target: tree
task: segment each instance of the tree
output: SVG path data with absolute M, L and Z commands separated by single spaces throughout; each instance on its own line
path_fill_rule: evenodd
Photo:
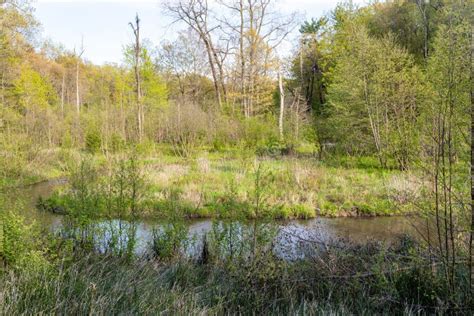
M 295 78 L 294 86 L 299 87 L 300 93 L 303 97 L 307 106 L 307 111 L 315 110 L 316 115 L 322 114 L 323 110 L 323 106 L 326 101 L 326 88 L 324 82 L 323 73 L 325 70 L 325 63 L 321 48 L 324 44 L 325 28 L 328 20 L 324 17 L 317 20 L 312 19 L 303 23 L 300 28 L 300 38 L 298 51 L 293 61 L 293 74 Z
M 421 89 L 420 85 L 421 79 L 419 71 L 410 55 L 403 49 L 397 46 L 391 37 L 378 40 L 371 38 L 364 27 L 349 23 L 346 30 L 349 46 L 347 50 L 340 55 L 337 63 L 331 75 L 331 85 L 328 92 L 331 119 L 329 124 L 339 130 L 330 129 L 334 134 L 343 133 L 335 140 L 350 148 L 354 144 L 369 146 L 361 149 L 370 152 L 373 147 L 382 166 L 386 168 L 389 158 L 394 157 L 400 169 L 406 169 L 416 147 L 417 137 L 416 123 Z M 347 138 L 348 134 L 357 138 Z
M 74 54 L 76 58 L 76 109 L 78 116 L 80 113 L 81 102 L 80 95 L 80 83 L 79 79 L 80 69 L 80 65 L 82 56 L 85 50 L 83 44 L 83 38 L 81 41 L 81 46 L 80 50 L 76 53 L 74 49 Z
M 468 131 L 471 125 L 470 119 L 472 82 L 470 76 L 472 64 L 471 55 L 471 27 L 468 19 L 469 15 L 464 12 L 469 6 L 460 2 L 443 8 L 446 24 L 440 25 L 433 44 L 433 49 L 428 61 L 428 76 L 433 92 L 433 98 L 427 109 L 427 119 L 424 125 L 427 129 L 426 147 L 429 151 L 426 155 L 428 162 L 427 172 L 430 180 L 433 184 L 434 219 L 436 224 L 437 246 L 438 254 L 446 268 L 446 280 L 454 289 L 455 283 L 455 271 L 459 245 L 458 237 L 461 231 L 466 230 L 458 225 L 466 225 L 471 231 L 472 215 L 472 209 L 469 223 L 464 224 L 467 211 L 462 205 L 470 205 L 467 191 L 464 185 L 469 182 L 468 167 L 471 144 L 468 140 Z
M 23 115 L 24 119 L 24 126 L 26 134 L 35 139 L 41 139 L 41 135 L 47 135 L 50 146 L 52 141 L 50 110 L 50 105 L 55 103 L 57 97 L 51 84 L 42 77 L 39 73 L 35 71 L 28 65 L 24 64 L 22 66 L 19 78 L 14 83 L 14 92 L 17 97 L 18 101 L 17 111 Z
M 172 42 L 163 42 L 157 63 L 168 77 L 167 80 L 169 86 L 176 87 L 170 89 L 170 95 L 174 97 L 178 104 L 185 102 L 191 102 L 203 105 L 206 101 L 209 90 L 206 76 L 210 71 L 206 55 L 206 50 L 200 38 L 191 30 L 179 32 L 178 38 Z
M 279 129 L 280 139 L 283 139 L 283 125 L 284 117 L 285 99 L 285 95 L 283 86 L 283 82 L 281 73 L 279 72 L 278 76 L 279 86 L 280 109 L 279 112 Z
M 226 29 L 224 33 L 234 39 L 232 51 L 235 58 L 233 87 L 237 90 L 235 94 L 242 107 L 243 113 L 247 118 L 257 114 L 261 114 L 263 109 L 267 108 L 270 104 L 263 102 L 265 96 L 272 93 L 267 89 L 258 89 L 265 86 L 269 88 L 268 79 L 272 73 L 278 73 L 279 62 L 277 60 L 276 50 L 296 25 L 296 14 L 282 14 L 274 9 L 273 3 L 268 0 L 254 0 L 246 1 L 240 0 L 231 2 L 220 1 L 221 5 L 231 12 L 226 16 L 218 17 Z
M 134 34 L 135 40 L 133 48 L 133 65 L 135 76 L 136 101 L 137 105 L 137 112 L 138 132 L 138 136 L 140 143 L 143 139 L 144 129 L 144 113 L 143 108 L 141 103 L 142 93 L 141 89 L 140 66 L 141 54 L 140 29 L 140 20 L 137 13 L 135 20 L 135 24 L 130 22 L 129 24 L 132 29 Z
M 226 51 L 218 48 L 212 37 L 213 32 L 220 27 L 216 25 L 209 25 L 209 16 L 210 14 L 207 0 L 180 0 L 175 2 L 167 2 L 165 5 L 167 12 L 174 18 L 185 23 L 198 34 L 205 46 L 213 80 L 216 97 L 219 107 L 222 108 L 223 102 L 227 102 L 227 89 L 225 85 L 225 79 L 223 61 L 226 57 Z

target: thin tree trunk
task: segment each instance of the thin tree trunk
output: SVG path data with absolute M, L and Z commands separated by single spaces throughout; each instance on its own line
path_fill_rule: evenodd
M 135 20 L 135 24 L 129 23 L 133 31 L 135 37 L 134 58 L 134 70 L 135 74 L 136 94 L 137 110 L 138 132 L 139 142 L 142 142 L 143 138 L 144 130 L 143 126 L 144 122 L 144 115 L 142 106 L 141 101 L 141 89 L 140 66 L 140 54 L 141 50 L 140 43 L 140 20 L 137 13 Z
M 80 112 L 80 87 L 79 78 L 80 64 L 81 58 L 84 52 L 83 39 L 81 41 L 81 48 L 80 52 L 77 56 L 76 65 L 76 109 L 78 115 Z
M 299 109 L 300 99 L 299 94 L 297 94 L 297 98 L 295 114 L 295 133 L 296 139 L 298 142 L 299 138 Z
M 365 103 L 370 125 L 378 155 L 379 161 L 381 165 L 381 167 L 385 168 L 386 166 L 385 161 L 382 156 L 382 152 L 380 138 L 379 129 L 377 126 L 377 122 L 374 120 L 371 109 L 371 104 L 369 91 L 368 86 L 367 79 L 364 75 L 364 93 Z
M 445 257 L 443 249 L 442 236 L 441 229 L 440 206 L 439 180 L 440 160 L 441 145 L 440 122 L 441 121 L 440 116 L 442 114 L 438 114 L 436 129 L 437 137 L 437 146 L 435 156 L 434 166 L 435 170 L 434 180 L 435 192 L 435 212 L 436 224 L 438 239 L 439 250 L 441 258 L 444 260 Z
M 248 117 L 248 113 L 247 108 L 248 105 L 246 93 L 245 76 L 245 66 L 246 66 L 244 54 L 244 13 L 243 0 L 240 0 L 239 4 L 240 22 L 240 32 L 239 36 L 240 36 L 239 42 L 240 58 L 240 64 L 241 70 L 240 72 L 241 90 L 242 105 L 244 110 L 245 117 Z
M 64 117 L 64 107 L 65 91 L 65 71 L 63 71 L 62 81 L 61 88 L 61 108 L 62 114 Z
M 425 0 L 417 0 L 416 2 L 422 18 L 423 22 L 423 30 L 424 34 L 423 47 L 423 56 L 425 60 L 426 61 L 427 61 L 429 53 L 429 23 L 429 18 L 427 14 L 427 8 L 426 4 L 424 4 Z
M 279 123 L 279 129 L 280 139 L 283 140 L 283 128 L 284 112 L 285 96 L 283 86 L 283 82 L 281 73 L 279 72 L 278 76 L 279 80 L 280 103 Z
M 1 93 L 2 91 L 1 96 L 3 106 L 5 103 L 4 90 L 5 92 L 5 84 L 4 80 L 5 82 L 4 76 L 5 76 L 3 71 L 2 70 L 1 86 Z
M 473 79 L 473 58 L 472 60 L 473 52 L 473 35 L 472 28 L 471 26 L 470 42 L 471 40 L 470 51 L 470 77 L 471 89 L 470 93 L 471 109 L 471 163 L 470 169 L 471 177 L 471 224 L 470 229 L 469 252 L 470 279 L 470 284 L 471 294 L 474 294 L 474 230 L 474 91 L 472 87 Z
M 80 101 L 79 84 L 79 59 L 76 64 L 76 111 L 78 115 L 80 112 Z

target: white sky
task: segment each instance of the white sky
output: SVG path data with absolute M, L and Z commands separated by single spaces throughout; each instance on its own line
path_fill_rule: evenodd
M 162 14 L 161 0 L 37 0 L 32 4 L 35 8 L 35 15 L 42 25 L 42 37 L 64 45 L 68 49 L 79 47 L 83 36 L 85 49 L 84 58 L 98 64 L 102 64 L 106 62 L 122 62 L 122 47 L 131 41 L 132 33 L 128 23 L 133 20 L 136 13 L 140 15 L 143 38 L 147 38 L 157 45 L 164 39 L 172 39 L 181 26 L 177 25 L 170 25 L 171 20 Z M 328 12 L 336 6 L 339 1 L 323 0 L 275 0 L 277 5 L 283 13 L 299 12 L 305 18 L 316 18 Z M 353 3 L 364 4 L 368 0 L 354 0 Z

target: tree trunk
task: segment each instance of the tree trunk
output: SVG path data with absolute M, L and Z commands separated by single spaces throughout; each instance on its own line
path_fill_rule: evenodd
M 76 64 L 76 111 L 78 115 L 80 112 L 80 101 L 79 84 L 79 59 Z
M 429 53 L 429 35 L 430 29 L 429 22 L 429 18 L 427 14 L 427 5 L 426 5 L 424 0 L 418 0 L 416 2 L 422 18 L 423 22 L 423 30 L 424 34 L 423 47 L 423 54 L 425 61 L 427 61 Z
M 471 294 L 474 293 L 474 92 L 472 87 L 473 77 L 472 57 L 473 47 L 473 33 L 471 27 L 471 40 L 470 51 L 471 53 L 470 74 L 471 92 L 470 90 L 471 112 L 471 167 L 470 171 L 471 175 L 471 222 L 470 233 L 469 254 L 470 276 L 470 282 Z
M 137 13 L 135 20 L 135 24 L 129 23 L 133 31 L 135 37 L 134 58 L 134 66 L 136 89 L 137 114 L 138 130 L 138 134 L 139 142 L 142 142 L 143 138 L 144 130 L 143 126 L 144 124 L 144 117 L 143 108 L 141 102 L 141 89 L 140 66 L 140 54 L 141 50 L 140 43 L 140 20 Z
M 80 90 L 79 78 L 80 64 L 81 58 L 84 52 L 83 39 L 81 41 L 81 48 L 80 52 L 77 56 L 76 65 L 76 110 L 78 115 L 80 112 L 80 95 L 79 88 Z
M 283 86 L 282 76 L 280 72 L 279 72 L 278 76 L 279 80 L 280 104 L 279 123 L 279 129 L 280 139 L 283 140 L 283 128 L 284 112 L 285 96 Z
M 222 100 L 221 93 L 219 87 L 219 82 L 216 71 L 215 67 L 214 56 L 212 51 L 212 47 L 207 39 L 203 38 L 207 53 L 211 70 L 211 72 L 213 79 L 214 91 L 215 89 L 217 101 L 220 108 L 222 108 Z M 201 37 L 202 39 L 202 34 Z
M 4 93 L 5 89 L 4 76 L 5 76 L 3 71 L 2 70 L 1 86 L 1 96 L 3 106 L 5 102 Z
M 64 107 L 65 91 L 65 71 L 63 71 L 62 81 L 61 90 L 61 108 L 62 114 L 64 117 Z
M 240 36 L 239 42 L 240 58 L 240 66 L 241 70 L 240 71 L 241 91 L 242 107 L 243 105 L 244 113 L 245 117 L 248 117 L 248 113 L 247 109 L 248 105 L 246 93 L 245 76 L 245 69 L 246 63 L 245 65 L 244 48 L 244 24 L 245 22 L 244 17 L 244 13 L 243 0 L 240 0 L 239 4 L 240 22 L 240 32 L 239 36 Z

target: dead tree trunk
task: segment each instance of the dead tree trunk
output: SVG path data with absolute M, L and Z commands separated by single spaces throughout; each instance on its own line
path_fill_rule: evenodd
M 80 112 L 80 87 L 79 78 L 80 66 L 81 58 L 84 52 L 83 41 L 82 39 L 81 42 L 81 48 L 79 54 L 77 55 L 76 66 L 76 110 L 78 115 Z
M 135 20 L 135 24 L 129 23 L 133 31 L 135 37 L 134 52 L 134 68 L 135 76 L 136 92 L 137 114 L 138 132 L 138 136 L 140 143 L 143 139 L 144 129 L 144 116 L 143 109 L 141 101 L 141 89 L 140 66 L 140 55 L 141 51 L 140 42 L 140 20 L 137 13 Z
M 279 72 L 278 76 L 279 80 L 280 103 L 279 123 L 279 129 L 280 139 L 283 140 L 283 128 L 284 112 L 285 96 L 283 86 L 283 82 L 281 73 Z

